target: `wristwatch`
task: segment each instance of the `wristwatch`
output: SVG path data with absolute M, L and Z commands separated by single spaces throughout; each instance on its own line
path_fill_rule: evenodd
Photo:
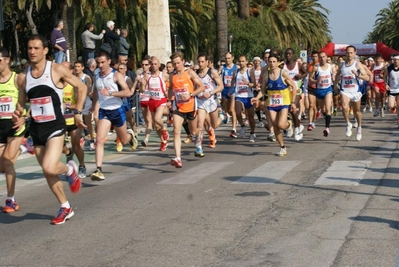
M 190 97 L 193 97 L 193 95 L 194 94 L 190 93 Z
M 114 92 L 110 91 L 108 92 L 110 97 L 111 95 L 112 97 L 112 93 Z
M 74 114 L 82 114 L 82 111 L 75 109 L 74 112 Z

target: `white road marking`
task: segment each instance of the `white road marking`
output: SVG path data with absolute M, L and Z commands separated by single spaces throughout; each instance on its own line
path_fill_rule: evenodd
M 359 185 L 360 181 L 364 176 L 371 164 L 371 161 L 334 161 L 328 169 L 316 180 L 315 185 L 325 185 L 350 186 L 354 186 Z

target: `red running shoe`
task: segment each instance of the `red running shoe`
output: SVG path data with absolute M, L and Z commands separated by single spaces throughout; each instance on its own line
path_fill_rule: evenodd
M 77 193 L 80 189 L 81 185 L 81 180 L 79 176 L 77 164 L 72 160 L 70 160 L 67 164 L 68 166 L 72 166 L 73 170 L 72 174 L 66 177 L 69 183 L 71 192 L 73 193 Z
M 11 200 L 12 199 L 8 199 L 4 202 L 7 204 L 3 207 L 2 212 L 7 213 L 9 213 L 19 210 L 19 206 L 16 202 Z
M 167 130 L 165 129 L 162 130 L 162 135 L 163 141 L 167 142 L 169 138 L 169 135 Z
M 168 143 L 166 142 L 161 142 L 160 149 L 158 150 L 163 151 L 165 151 L 168 145 Z
M 171 165 L 176 167 L 177 168 L 182 168 L 182 164 L 181 159 L 173 158 L 175 159 L 172 159 L 170 163 Z
M 74 211 L 72 210 L 72 206 L 71 208 L 60 208 L 60 209 L 56 217 L 55 217 L 51 220 L 51 224 L 57 225 L 65 223 L 65 221 L 69 219 L 74 215 Z

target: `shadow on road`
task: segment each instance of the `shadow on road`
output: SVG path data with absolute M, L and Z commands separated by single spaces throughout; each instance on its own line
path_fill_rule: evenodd
M 34 213 L 26 213 L 25 215 L 21 216 L 15 216 L 15 212 L 14 214 L 10 214 L 2 213 L 4 214 L 0 214 L 0 224 L 11 224 L 16 223 L 27 220 L 49 220 L 53 219 L 54 216 L 40 214 Z
M 384 223 L 388 224 L 391 228 L 398 230 L 399 230 L 399 221 L 392 220 L 380 218 L 372 216 L 357 216 L 355 217 L 349 217 L 349 219 L 356 221 L 364 222 L 379 223 Z

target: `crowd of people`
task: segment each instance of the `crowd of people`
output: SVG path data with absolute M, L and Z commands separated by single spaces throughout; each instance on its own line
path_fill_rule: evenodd
M 66 197 L 59 175 L 65 175 L 73 193 L 78 192 L 81 186 L 81 179 L 87 176 L 82 146 L 83 130 L 87 128 L 90 144 L 89 149 L 95 151 L 96 170 L 90 175 L 92 180 L 100 181 L 105 179 L 102 167 L 104 155 L 104 145 L 111 127 L 117 135 L 115 142 L 116 150 L 122 152 L 124 144 L 136 151 L 139 142 L 130 99 L 136 92 L 140 97 L 140 105 L 145 123 L 145 133 L 140 145 L 148 147 L 151 133 L 154 129 L 159 137 L 159 151 L 165 151 L 169 143 L 169 133 L 164 117 L 173 128 L 173 144 L 175 155 L 169 162 L 173 167 L 182 168 L 183 164 L 181 156 L 182 142 L 195 145 L 194 157 L 204 157 L 203 141 L 206 133 L 209 139 L 209 148 L 215 148 L 217 143 L 216 130 L 222 123 L 232 122 L 231 138 L 244 138 L 249 127 L 249 142 L 256 142 L 256 128 L 267 128 L 269 132 L 268 140 L 279 142 L 278 157 L 287 155 L 283 134 L 301 141 L 305 128 L 301 123 L 305 119 L 309 120 L 307 131 L 315 129 L 315 121 L 323 115 L 325 122 L 323 136 L 329 137 L 332 117 L 341 109 L 346 123 L 345 136 L 352 136 L 352 127 L 356 127 L 356 140 L 362 140 L 362 119 L 361 100 L 363 95 L 367 95 L 367 104 L 362 111 L 376 111 L 374 115 L 384 117 L 385 97 L 392 113 L 397 112 L 396 105 L 399 94 L 399 55 L 392 55 L 387 63 L 379 54 L 362 62 L 356 54 L 355 46 L 346 47 L 346 58 L 339 58 L 335 64 L 324 51 L 313 51 L 309 63 L 296 58 L 294 49 L 288 48 L 283 53 L 284 59 L 280 59 L 280 50 L 268 48 L 263 54 L 263 60 L 257 56 L 249 61 L 245 55 L 239 55 L 237 63 L 232 52 L 226 52 L 218 67 L 214 66 L 212 58 L 206 53 L 197 54 L 196 63 L 186 60 L 182 52 L 173 52 L 169 62 L 162 62 L 154 56 L 147 56 L 141 60 L 141 71 L 133 77 L 127 73 L 127 60 L 129 45 L 125 39 L 127 31 L 123 29 L 115 34 L 113 21 L 107 23 L 107 29 L 98 35 L 93 35 L 93 25 L 88 23 L 82 39 L 84 43 L 84 61 L 66 62 L 63 54 L 66 49 L 61 31 L 63 21 L 59 21 L 50 45 L 41 35 L 32 35 L 27 43 L 29 62 L 26 70 L 17 74 L 10 69 L 10 58 L 7 50 L 0 47 L 0 171 L 6 174 L 7 190 L 6 203 L 2 210 L 7 213 L 17 211 L 19 206 L 15 199 L 16 174 L 14 165 L 20 152 L 20 147 L 26 137 L 30 137 L 34 147 L 34 152 L 49 186 L 61 206 L 59 212 L 52 220 L 52 224 L 61 224 L 73 216 L 74 212 Z M 101 51 L 95 54 L 94 40 L 101 39 L 103 35 L 109 45 L 102 46 Z M 46 59 L 50 49 L 54 49 L 54 62 Z M 65 135 L 70 135 L 72 147 L 68 148 L 65 143 Z M 66 156 L 66 164 L 59 161 L 63 152 Z M 350 114 L 355 114 L 355 123 L 350 123 Z M 181 138 L 182 127 L 185 132 L 185 138 Z M 116 51 L 116 40 L 120 47 Z M 78 161 L 77 165 L 74 160 L 74 155 Z

